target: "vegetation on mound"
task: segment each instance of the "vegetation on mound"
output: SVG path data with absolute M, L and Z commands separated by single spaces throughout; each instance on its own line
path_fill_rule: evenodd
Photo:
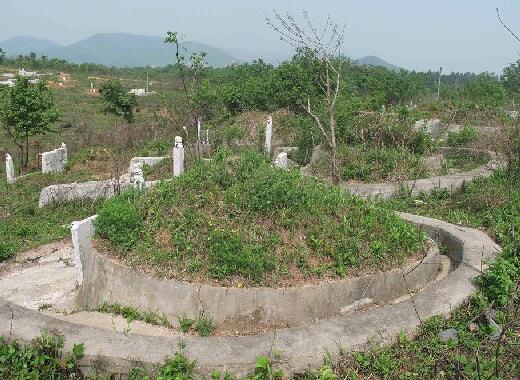
M 401 264 L 411 255 L 424 251 L 425 237 L 419 230 L 400 219 L 389 209 L 380 207 L 313 179 L 303 176 L 298 171 L 286 171 L 272 167 L 265 157 L 250 150 L 239 157 L 233 157 L 223 152 L 218 153 L 211 162 L 201 161 L 184 175 L 139 195 L 131 191 L 104 203 L 95 225 L 98 235 L 109 240 L 116 253 L 130 265 L 163 276 L 180 279 L 212 279 L 224 284 L 251 285 L 255 284 L 284 285 L 298 280 L 343 276 L 365 270 L 383 269 Z
M 429 163 L 429 158 L 412 152 L 405 148 L 401 149 L 395 148 L 378 148 L 366 146 L 341 146 L 338 150 L 338 162 L 341 169 L 341 179 L 345 181 L 354 180 L 370 182 L 410 180 L 450 174 L 455 170 L 462 172 L 472 170 L 487 163 L 491 157 L 486 153 L 462 151 L 447 152 L 438 156 L 431 156 L 433 162 Z M 330 152 L 324 152 L 318 160 L 312 164 L 310 168 L 312 174 L 322 178 L 329 176 L 330 158 Z

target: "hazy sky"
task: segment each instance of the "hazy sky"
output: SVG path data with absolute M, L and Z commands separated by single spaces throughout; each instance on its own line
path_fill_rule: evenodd
M 66 45 L 99 32 L 124 32 L 138 34 L 163 36 L 169 30 L 180 32 L 189 39 L 201 41 L 226 49 L 239 58 L 269 57 L 287 55 L 290 50 L 265 23 L 265 16 L 271 14 L 273 9 L 298 15 L 305 9 L 316 23 L 322 23 L 329 13 L 335 22 L 346 25 L 345 55 L 356 58 L 366 55 L 375 55 L 402 67 L 424 70 L 443 66 L 448 71 L 499 71 L 509 63 L 520 58 L 520 46 L 499 24 L 495 11 L 498 5 L 506 22 L 520 34 L 520 0 L 284 0 L 189 0 L 185 1 L 167 0 L 0 0 L 0 40 L 22 35 L 49 39 Z

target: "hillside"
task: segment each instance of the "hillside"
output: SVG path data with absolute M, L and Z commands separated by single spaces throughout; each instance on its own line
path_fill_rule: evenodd
M 119 33 L 95 34 L 86 39 L 64 47 L 51 41 L 27 37 L 15 37 L 0 43 L 0 47 L 10 56 L 24 55 L 34 52 L 38 55 L 45 55 L 51 58 L 61 58 L 73 63 L 85 63 L 83 62 L 102 64 L 107 66 L 128 67 L 145 66 L 149 65 L 156 66 L 164 66 L 174 62 L 175 56 L 173 47 L 165 44 L 162 37 L 144 36 Z M 195 41 L 185 41 L 183 45 L 185 58 L 189 58 L 193 52 L 203 51 L 207 53 L 207 62 L 210 66 L 219 67 L 226 66 L 234 61 L 233 57 L 224 50 Z
M 398 71 L 402 69 L 402 68 L 387 62 L 380 58 L 376 56 L 367 56 L 360 58 L 356 61 L 358 64 L 372 66 L 378 66 L 386 68 L 393 71 Z

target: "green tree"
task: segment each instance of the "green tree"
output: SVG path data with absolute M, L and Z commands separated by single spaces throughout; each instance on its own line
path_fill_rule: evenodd
M 504 87 L 496 77 L 488 73 L 482 73 L 475 78 L 464 85 L 461 90 L 463 96 L 478 106 L 491 108 L 493 107 L 497 107 L 503 104 L 506 99 L 506 92 Z
M 111 114 L 117 117 L 122 117 L 129 125 L 135 121 L 134 111 L 137 106 L 137 101 L 134 95 L 127 92 L 118 80 L 110 80 L 101 87 L 99 91 L 101 95 L 100 100 L 103 106 L 103 113 L 107 114 Z
M 5 50 L 4 52 L 2 48 L 0 48 L 0 64 L 3 64 L 6 59 L 6 55 Z
M 520 99 L 520 59 L 516 62 L 511 64 L 505 68 L 501 77 L 501 81 L 507 91 L 517 99 Z
M 43 81 L 36 84 L 31 84 L 28 78 L 20 77 L 16 77 L 14 87 L 3 89 L 3 95 L 0 99 L 0 123 L 5 132 L 20 151 L 20 166 L 24 171 L 27 169 L 29 154 L 29 141 L 31 137 L 38 135 L 42 135 L 52 131 L 51 124 L 60 119 L 60 112 L 55 107 L 51 90 L 50 90 Z

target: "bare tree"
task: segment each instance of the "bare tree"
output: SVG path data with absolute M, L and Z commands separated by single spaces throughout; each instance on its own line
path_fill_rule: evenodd
M 307 114 L 312 117 L 323 136 L 331 152 L 331 173 L 334 184 L 339 184 L 339 174 L 337 164 L 336 123 L 335 112 L 338 95 L 341 91 L 342 63 L 341 49 L 344 41 L 344 27 L 340 27 L 332 22 L 329 15 L 324 27 L 319 29 L 312 23 L 307 12 L 303 12 L 304 21 L 301 25 L 289 14 L 283 16 L 273 10 L 273 18 L 266 17 L 268 25 L 280 35 L 281 39 L 291 45 L 299 52 L 303 52 L 315 62 L 320 68 L 319 72 L 318 85 L 321 90 L 326 107 L 326 117 L 322 117 L 317 109 L 316 100 L 309 96 L 300 104 Z

